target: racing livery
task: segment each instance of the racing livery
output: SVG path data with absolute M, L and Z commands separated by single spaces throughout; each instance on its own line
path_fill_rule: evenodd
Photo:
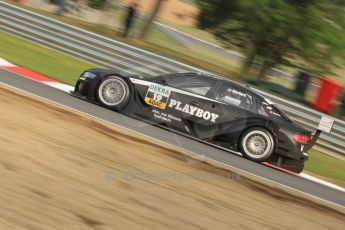
M 145 78 L 141 76 L 120 74 L 112 70 L 100 69 L 90 69 L 81 74 L 75 86 L 73 95 L 127 115 L 148 121 L 155 124 L 211 144 L 226 150 L 243 156 L 248 159 L 258 162 L 267 162 L 298 173 L 303 170 L 304 163 L 308 158 L 307 151 L 310 147 L 311 133 L 293 122 L 275 105 L 247 86 L 216 76 L 199 73 L 178 73 L 158 76 L 150 78 Z

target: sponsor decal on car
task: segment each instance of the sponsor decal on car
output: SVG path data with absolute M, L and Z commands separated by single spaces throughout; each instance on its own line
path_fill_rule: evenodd
M 173 121 L 181 122 L 181 118 L 175 117 L 174 115 L 162 112 L 156 109 L 153 109 L 152 111 L 155 119 L 161 120 L 167 122 L 171 123 Z
M 217 118 L 219 117 L 219 115 L 199 108 L 191 105 L 187 104 L 182 105 L 182 102 L 178 101 L 174 99 L 170 99 L 168 107 L 172 108 L 176 110 L 182 111 L 184 113 L 197 117 L 202 118 L 207 121 L 211 121 L 211 122 L 215 123 Z
M 241 97 L 247 97 L 247 94 L 241 92 L 236 90 L 237 89 L 228 89 L 227 91 L 230 93 L 234 94 L 232 95 L 237 95 Z
M 165 109 L 171 92 L 171 90 L 163 86 L 158 84 L 153 83 L 151 84 L 150 84 L 147 92 L 145 98 L 145 102 L 148 104 L 161 109 Z

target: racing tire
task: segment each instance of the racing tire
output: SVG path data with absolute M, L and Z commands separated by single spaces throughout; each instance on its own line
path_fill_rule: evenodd
M 251 128 L 245 131 L 241 137 L 240 141 L 239 148 L 244 157 L 253 161 L 258 162 L 263 162 L 270 158 L 274 152 L 275 148 L 275 142 L 272 134 L 267 130 L 263 128 L 257 127 L 253 128 Z
M 130 97 L 130 89 L 126 81 L 121 78 L 117 76 L 111 76 L 102 80 L 98 86 L 96 90 L 96 96 L 97 100 L 101 105 L 105 107 L 116 111 L 120 111 L 124 109 L 128 104 Z

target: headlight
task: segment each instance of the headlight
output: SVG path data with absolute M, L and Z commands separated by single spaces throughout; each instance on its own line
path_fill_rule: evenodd
M 84 78 L 88 78 L 92 79 L 96 77 L 97 75 L 94 73 L 90 72 L 86 72 L 81 76 Z

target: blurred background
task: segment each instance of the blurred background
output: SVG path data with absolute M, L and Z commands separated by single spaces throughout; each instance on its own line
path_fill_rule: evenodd
M 345 16 L 345 1 L 339 0 L 260 0 L 256 1 L 244 0 L 93 0 L 13 0 L 7 2 L 14 2 L 49 16 L 89 30 L 94 32 L 180 61 L 229 78 L 255 86 L 261 89 L 343 119 L 345 118 L 345 95 L 342 90 L 345 82 L 344 74 L 345 42 L 344 36 Z

